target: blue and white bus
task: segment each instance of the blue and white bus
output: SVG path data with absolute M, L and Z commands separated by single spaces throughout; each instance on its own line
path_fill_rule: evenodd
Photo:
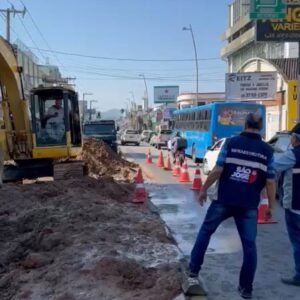
M 175 124 L 175 130 L 181 132 L 182 136 L 186 138 L 188 143 L 188 147 L 186 150 L 186 154 L 192 157 L 194 161 L 203 158 L 208 148 L 212 146 L 215 142 L 221 138 L 228 137 L 238 134 L 243 130 L 246 115 L 250 113 L 259 113 L 263 118 L 264 128 L 262 134 L 264 137 L 265 129 L 265 107 L 259 104 L 246 102 L 236 102 L 218 102 L 200 106 L 189 108 L 181 109 L 174 112 Z

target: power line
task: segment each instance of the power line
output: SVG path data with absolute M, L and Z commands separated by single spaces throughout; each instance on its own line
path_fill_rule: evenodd
M 68 68 L 77 71 L 83 71 L 87 70 L 88 71 L 92 70 L 99 71 L 108 71 L 117 72 L 118 74 L 126 72 L 129 73 L 134 73 L 134 75 L 138 72 L 128 69 L 118 69 L 106 68 L 102 68 L 90 66 L 78 66 L 68 65 Z M 177 74 L 171 73 L 167 74 L 157 73 L 151 73 L 143 71 L 148 76 L 161 76 L 171 78 L 173 78 L 194 77 L 196 75 L 192 74 Z M 224 70 L 219 72 L 206 72 L 202 74 L 199 75 L 201 76 L 207 76 L 224 74 Z
M 66 69 L 66 67 L 64 65 L 57 56 L 52 49 L 50 45 L 41 31 L 39 27 L 35 21 L 30 11 L 26 6 L 24 2 L 21 0 L 19 0 L 26 9 L 27 13 L 29 16 L 34 26 L 43 40 L 49 50 L 47 51 L 50 52 L 54 55 L 53 56 L 57 61 L 62 68 Z M 36 45 L 36 51 L 37 49 L 40 53 L 42 51 Z
M 80 80 L 95 81 L 107 81 L 116 80 L 121 81 L 140 80 L 140 78 L 126 79 L 128 78 L 105 78 L 87 77 L 76 77 L 76 80 Z M 217 82 L 223 82 L 226 80 L 223 78 L 218 78 L 216 79 L 199 79 L 200 84 L 201 83 L 203 83 L 212 82 L 210 83 Z M 160 80 L 153 78 L 148 79 L 147 77 L 147 81 L 160 82 L 166 82 L 170 80 L 164 79 L 160 79 Z M 184 80 L 180 82 L 191 83 L 195 82 L 193 81 L 195 80 Z
M 116 68 L 108 67 L 98 66 L 94 64 L 93 65 L 85 64 L 76 64 L 74 65 L 65 65 L 69 68 L 85 68 L 98 70 L 105 71 L 110 71 L 131 72 L 137 73 L 166 72 L 180 72 L 191 71 L 191 68 L 181 68 L 163 69 L 165 68 L 159 69 L 160 68 L 152 69 L 154 68 L 148 69 L 142 69 L 122 68 Z M 224 68 L 220 67 L 208 67 L 204 68 L 201 68 L 201 70 L 215 70 L 222 71 L 224 74 Z
M 95 72 L 85 70 L 87 71 L 78 71 L 78 73 L 88 74 L 95 75 L 103 77 L 117 78 L 122 79 L 133 80 L 137 80 L 141 78 L 138 76 L 126 75 L 103 73 Z M 147 80 L 160 81 L 160 80 L 165 81 L 175 80 L 174 79 L 173 77 L 155 77 L 147 76 Z M 175 79 L 178 81 L 187 82 L 192 82 L 193 80 L 185 78 L 179 77 Z M 219 80 L 219 78 L 211 78 L 207 79 L 201 79 L 201 81 L 210 81 Z
M 31 34 L 25 25 L 22 19 L 18 16 L 18 18 L 24 29 L 31 41 L 34 45 L 37 45 L 33 38 Z M 46 57 L 44 55 L 41 51 L 38 51 L 43 58 L 46 59 Z
M 16 36 L 16 37 L 20 39 L 20 37 L 17 32 L 16 32 L 12 26 L 10 26 L 11 31 L 13 31 Z M 5 21 L 6 21 L 4 13 L 1 12 L 0 17 Z
M 55 50 L 50 50 L 32 47 L 29 48 L 46 52 L 56 53 L 57 54 L 69 56 L 73 56 L 85 58 L 98 59 L 105 60 L 122 61 L 143 62 L 186 62 L 195 61 L 195 59 L 142 59 L 130 58 L 106 57 L 100 56 L 88 55 L 77 53 L 68 52 Z M 199 58 L 198 61 L 203 61 L 220 60 L 220 58 L 216 58 L 212 57 L 213 58 Z

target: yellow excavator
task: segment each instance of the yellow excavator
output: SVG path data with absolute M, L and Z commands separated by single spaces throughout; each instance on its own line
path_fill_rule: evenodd
M 31 91 L 30 99 L 25 99 L 24 94 L 22 76 L 22 67 L 18 66 L 16 55 L 12 45 L 0 36 L 0 110 L 0 157 L 0 165 L 0 172 L 3 167 L 3 181 L 16 181 L 26 178 L 30 179 L 47 176 L 55 176 L 56 171 L 58 177 L 75 170 L 78 172 L 81 162 L 77 163 L 75 159 L 81 152 L 81 130 L 79 112 L 78 96 L 71 86 L 39 86 Z

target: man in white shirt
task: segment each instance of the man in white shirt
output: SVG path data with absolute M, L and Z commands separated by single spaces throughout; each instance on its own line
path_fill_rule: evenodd
M 48 135 L 49 136 L 53 139 L 59 142 L 62 141 L 63 137 L 65 133 L 64 116 L 64 110 L 62 106 L 62 100 L 60 99 L 56 99 L 54 105 L 50 107 L 47 111 L 47 115 L 45 117 L 46 127 L 46 131 Z
M 63 122 L 64 116 L 64 110 L 62 106 L 62 101 L 61 99 L 57 99 L 56 101 L 55 99 L 55 104 L 50 107 L 47 112 L 46 118 L 48 119 L 52 118 L 56 118 L 61 119 L 62 123 Z

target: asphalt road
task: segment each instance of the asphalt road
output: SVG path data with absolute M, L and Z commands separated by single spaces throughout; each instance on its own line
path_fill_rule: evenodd
M 178 178 L 174 178 L 170 172 L 157 167 L 155 163 L 159 152 L 145 143 L 140 146 L 120 146 L 121 151 L 127 158 L 140 164 L 146 178 L 146 187 L 152 203 L 156 206 L 162 218 L 167 224 L 176 240 L 183 255 L 188 258 L 197 233 L 205 215 L 209 203 L 202 208 L 197 202 L 197 193 L 190 190 L 191 184 L 178 183 Z M 287 300 L 300 300 L 300 288 L 283 285 L 280 281 L 280 275 L 293 274 L 293 264 L 291 248 L 285 227 L 283 210 L 278 206 L 275 217 L 278 223 L 271 225 L 259 225 L 257 242 L 258 254 L 258 267 L 254 287 L 254 299 Z M 210 292 L 206 299 L 217 300 L 231 300 L 240 299 L 236 291 L 242 258 L 241 244 L 233 220 L 228 220 L 221 225 L 211 240 L 204 263 L 203 269 L 201 273 Z M 145 164 L 146 152 L 151 149 L 153 164 Z M 188 160 L 190 178 L 193 179 L 193 172 L 196 166 L 192 161 Z M 164 150 L 164 158 L 168 152 Z

